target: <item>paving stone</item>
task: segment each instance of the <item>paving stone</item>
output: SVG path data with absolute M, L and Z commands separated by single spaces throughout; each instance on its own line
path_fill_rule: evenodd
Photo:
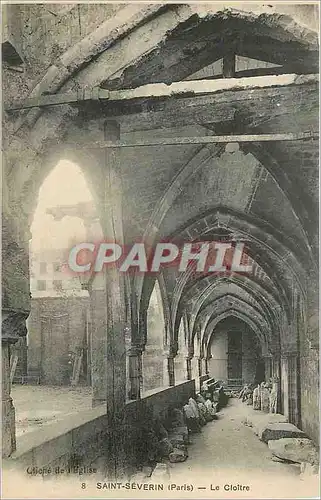
M 282 459 L 289 460 L 293 462 L 302 463 L 304 462 L 313 465 L 317 465 L 319 462 L 319 454 L 314 444 L 310 439 L 306 438 L 283 438 L 276 440 L 271 440 L 268 442 L 268 446 L 274 456 L 278 457 Z
M 304 438 L 307 437 L 305 433 L 299 429 L 294 425 L 289 423 L 276 422 L 278 423 L 271 423 L 267 424 L 263 430 L 260 438 L 263 442 L 267 443 L 271 440 L 278 440 L 282 438 L 292 438 L 300 437 Z
M 253 431 L 257 435 L 261 438 L 262 432 L 266 426 L 270 423 L 284 422 L 288 422 L 288 418 L 281 414 L 266 414 L 260 411 L 253 411 L 253 414 L 246 416 L 244 422 L 246 426 L 252 427 Z

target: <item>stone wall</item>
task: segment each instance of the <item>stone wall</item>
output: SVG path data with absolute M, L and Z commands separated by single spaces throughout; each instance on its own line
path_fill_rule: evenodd
M 209 369 L 210 375 L 216 379 L 227 380 L 228 376 L 227 366 L 228 364 L 228 333 L 225 329 L 219 331 L 214 335 L 211 348 L 212 357 L 209 361 Z M 244 383 L 253 383 L 256 376 L 256 369 L 259 358 L 256 346 L 256 341 L 252 332 L 245 324 L 240 327 L 242 330 L 242 376 Z
M 69 359 L 68 353 L 76 353 L 81 349 L 85 349 L 83 362 L 87 363 L 87 313 L 89 305 L 89 297 L 78 297 L 60 298 L 49 297 L 47 298 L 33 298 L 31 304 L 31 312 L 28 321 L 28 372 L 39 371 L 42 384 L 53 385 L 69 385 L 72 371 L 72 365 L 68 363 Z M 83 374 L 83 382 L 87 381 L 87 374 Z
M 91 466 L 100 457 L 104 456 L 107 449 L 108 433 L 106 407 L 102 405 L 91 410 L 87 410 L 68 417 L 61 421 L 44 427 L 36 432 L 31 432 L 22 436 L 19 440 L 17 451 L 4 463 L 4 468 L 20 468 L 24 470 L 28 467 L 48 467 L 53 468 L 57 466 L 64 467 L 72 466 L 76 464 Z M 120 432 L 125 435 L 126 457 L 127 465 L 133 467 L 139 460 L 140 445 L 139 438 L 140 429 L 147 417 L 158 417 L 165 422 L 168 415 L 169 410 L 173 408 L 179 408 L 187 402 L 189 398 L 195 395 L 195 381 L 189 381 L 146 396 L 140 400 L 128 402 L 126 406 L 124 423 Z

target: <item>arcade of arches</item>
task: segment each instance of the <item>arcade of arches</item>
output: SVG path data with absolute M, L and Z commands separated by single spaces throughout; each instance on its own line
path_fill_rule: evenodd
M 2 322 L 4 456 L 9 457 L 15 447 L 14 404 L 10 396 L 9 349 L 25 333 L 30 307 L 28 241 L 39 188 L 51 169 L 63 158 L 80 166 L 91 189 L 105 238 L 127 245 L 141 240 L 151 247 L 161 240 L 177 242 L 209 241 L 244 242 L 253 273 L 198 275 L 188 266 L 186 273 L 168 266 L 155 275 L 134 273 L 122 276 L 112 268 L 106 268 L 103 289 L 91 278 L 89 288 L 93 326 L 92 377 L 94 403 L 107 401 L 107 422 L 111 433 L 117 433 L 127 400 L 139 401 L 149 391 L 210 375 L 226 381 L 253 382 L 276 376 L 280 382 L 280 411 L 317 442 L 319 435 L 319 379 L 317 234 L 318 180 L 318 141 L 313 134 L 318 128 L 318 55 L 317 14 L 314 5 L 252 5 L 252 10 L 212 4 L 130 4 L 54 5 L 54 16 L 44 4 L 6 6 L 7 50 L 3 52 L 3 87 L 6 104 L 32 97 L 35 107 L 4 112 L 3 281 Z M 96 87 L 110 91 L 110 99 L 85 98 L 82 90 Z M 204 137 L 237 135 L 240 139 L 205 143 Z M 58 106 L 42 104 L 53 93 L 64 98 Z M 244 135 L 271 134 L 271 140 L 244 140 Z M 112 142 L 121 140 L 132 147 L 109 147 Z M 166 89 L 175 81 L 178 90 L 169 95 Z M 293 134 L 287 141 L 278 135 Z M 77 100 L 67 100 L 78 91 Z M 312 132 L 302 140 L 301 132 Z M 142 88 L 137 94 L 129 89 Z

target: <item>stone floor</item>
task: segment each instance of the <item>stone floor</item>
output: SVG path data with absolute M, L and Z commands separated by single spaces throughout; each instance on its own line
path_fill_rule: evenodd
M 251 429 L 243 424 L 246 415 L 254 411 L 239 400 L 234 398 L 229 401 L 229 405 L 218 413 L 218 420 L 212 422 L 203 427 L 201 433 L 192 435 L 192 442 L 188 449 L 189 457 L 185 463 L 172 464 L 170 471 L 170 481 L 178 486 L 186 484 L 192 485 L 199 496 L 203 498 L 304 498 L 311 496 L 318 497 L 318 480 L 316 476 L 303 478 L 300 474 L 300 466 L 272 461 L 272 455 L 267 445 L 260 441 Z M 238 485 L 250 487 L 249 491 L 241 490 Z M 236 486 L 236 490 L 231 489 L 230 485 Z
M 163 491 L 155 491 L 138 489 L 136 484 L 129 489 L 105 490 L 97 488 L 97 482 L 102 481 L 101 473 L 90 476 L 55 476 L 55 481 L 43 481 L 40 477 L 24 479 L 18 474 L 16 484 L 20 492 L 23 481 L 24 498 L 141 498 L 210 499 L 239 498 L 261 499 L 270 498 L 319 498 L 319 481 L 317 476 L 302 476 L 298 465 L 292 465 L 272 461 L 272 456 L 266 444 L 260 441 L 251 429 L 242 423 L 253 410 L 236 399 L 230 399 L 228 406 L 218 413 L 218 419 L 203 427 L 201 433 L 192 435 L 192 441 L 189 447 L 189 456 L 186 462 L 170 465 L 170 480 L 150 478 L 143 480 L 146 486 L 162 483 Z M 35 387 L 14 387 L 13 396 L 16 400 L 18 419 L 24 416 L 31 419 L 33 415 L 44 415 L 53 419 L 69 414 L 90 405 L 90 391 L 86 389 Z M 15 498 L 15 491 L 12 485 L 16 483 L 10 475 L 10 494 L 4 498 Z M 45 411 L 53 413 L 48 416 Z
M 92 396 L 90 387 L 56 387 L 37 385 L 23 385 L 13 384 L 11 394 L 14 403 L 16 415 L 16 429 L 17 443 L 19 440 L 19 436 L 40 428 L 45 425 L 55 422 L 62 419 L 66 416 L 78 412 L 82 410 L 91 408 Z

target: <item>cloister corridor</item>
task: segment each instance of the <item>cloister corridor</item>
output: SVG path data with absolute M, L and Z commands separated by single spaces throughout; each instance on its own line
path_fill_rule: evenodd
M 37 494 L 54 498 L 56 482 L 67 488 L 59 496 L 96 497 L 147 495 L 149 486 L 206 481 L 202 496 L 282 497 L 305 494 L 314 487 L 318 472 L 320 428 L 319 381 L 319 5 L 312 3 L 257 2 L 109 3 L 5 3 L 1 6 L 3 23 L 2 60 L 3 127 L 2 278 L 2 454 L 10 480 L 5 485 L 12 497 L 17 484 L 26 483 L 25 494 L 38 487 Z M 267 446 L 243 422 L 253 412 L 263 412 L 267 419 Z M 153 496 L 187 497 L 192 494 L 187 489 L 153 490 Z M 224 484 L 251 481 L 251 491 L 224 490 Z M 55 248 L 49 237 L 60 224 L 66 234 Z M 275 445 L 274 456 L 297 464 L 275 462 L 269 453 Z M 108 482 L 119 481 L 122 486 L 108 489 Z M 55 185 L 47 192 L 47 182 L 55 178 Z M 209 489 L 219 481 L 220 490 Z

